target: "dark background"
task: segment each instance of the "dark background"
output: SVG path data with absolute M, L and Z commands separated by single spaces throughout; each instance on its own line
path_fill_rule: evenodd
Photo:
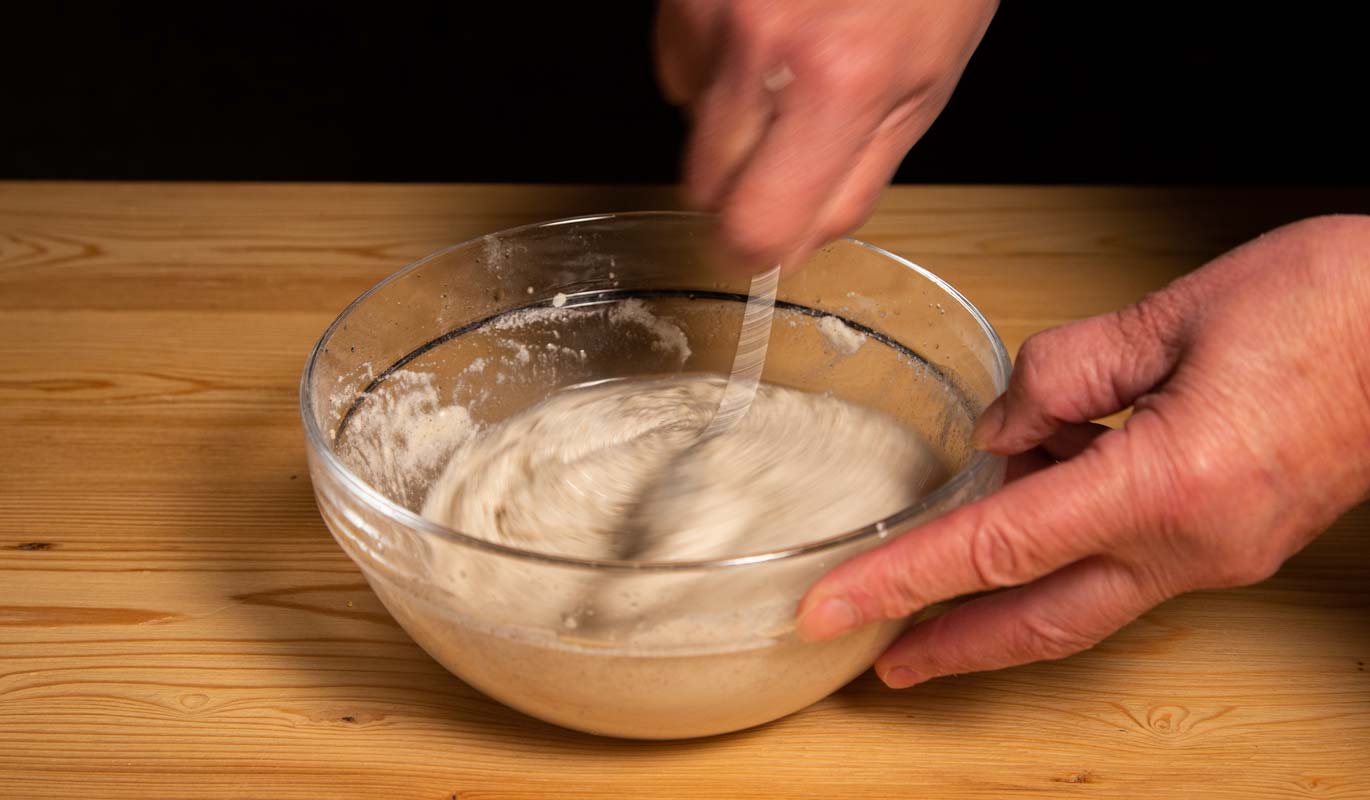
M 680 115 L 656 95 L 648 36 L 654 8 L 650 2 L 449 3 L 369 3 L 354 10 L 314 2 L 163 4 L 26 3 L 9 6 L 0 51 L 0 178 L 426 181 L 668 182 L 675 180 L 684 129 Z M 1063 3 L 1006 0 L 946 112 L 898 173 L 903 182 L 1045 182 L 1370 184 L 1365 114 L 1370 85 L 1363 30 L 1351 14 L 1357 4 L 1281 4 L 1272 11 L 1236 3 Z

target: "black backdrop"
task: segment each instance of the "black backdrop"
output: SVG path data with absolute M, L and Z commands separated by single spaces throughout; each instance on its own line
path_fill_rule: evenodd
M 0 178 L 660 182 L 675 180 L 684 127 L 678 113 L 658 99 L 650 67 L 650 2 L 450 2 L 368 3 L 354 11 L 326 3 L 20 3 L 6 8 L 0 50 Z M 1366 104 L 1370 96 L 1370 58 L 1351 3 L 1281 4 L 1269 11 L 1248 3 L 1088 3 L 1006 0 L 948 109 L 900 170 L 900 181 L 1370 184 Z

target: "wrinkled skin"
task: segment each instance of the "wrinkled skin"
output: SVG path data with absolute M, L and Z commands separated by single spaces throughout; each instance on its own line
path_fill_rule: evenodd
M 815 248 L 855 229 L 864 221 L 904 156 L 941 112 L 998 5 L 994 0 L 666 0 L 660 6 L 656 29 L 658 77 L 668 99 L 687 109 L 692 121 L 684 174 L 687 198 L 693 205 L 720 213 L 720 243 L 725 261 L 753 270 L 779 261 L 788 268 L 801 262 Z
M 1008 391 L 987 409 L 976 428 L 977 442 L 991 452 L 1016 456 L 1019 478 L 983 500 L 963 507 L 838 567 L 812 588 L 800 605 L 800 632 L 809 639 L 826 639 L 871 621 L 902 617 L 938 601 L 995 589 L 911 630 L 878 660 L 875 670 L 895 689 L 941 676 L 1064 657 L 1088 648 L 1163 600 L 1190 590 L 1247 585 L 1265 579 L 1370 491 L 1370 216 L 1304 219 L 1247 243 L 1126 309 L 1039 333 L 1023 344 Z M 1132 406 L 1135 411 L 1122 429 L 1112 430 L 1088 422 Z
M 977 443 L 991 452 L 1014 456 L 1006 487 L 840 566 L 811 589 L 798 608 L 801 635 L 827 639 L 866 623 L 909 615 L 935 602 L 991 591 L 912 629 L 880 658 L 875 669 L 894 688 L 941 676 L 1058 658 L 1086 649 L 1165 599 L 1193 589 L 1246 585 L 1264 579 L 1370 491 L 1370 216 L 1307 219 L 1257 238 L 1127 309 L 1040 333 L 1023 344 L 1008 391 L 985 411 L 977 428 Z M 659 78 L 668 97 L 689 109 L 693 122 L 684 176 L 691 201 L 721 213 L 721 244 L 733 260 L 752 270 L 777 260 L 793 266 L 815 247 L 860 225 L 903 156 L 941 112 L 996 9 L 990 0 L 663 0 L 657 28 Z M 1122 430 L 1111 431 L 1090 421 L 1132 406 L 1135 411 Z M 767 78 L 783 63 L 794 78 L 778 91 L 766 90 Z

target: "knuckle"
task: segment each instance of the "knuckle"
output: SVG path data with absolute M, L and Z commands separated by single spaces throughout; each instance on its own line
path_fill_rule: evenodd
M 1078 421 L 1074 393 L 1060 390 L 1059 371 L 1054 367 L 1060 348 L 1060 329 L 1052 329 L 1035 334 L 1027 339 L 1020 348 L 1015 364 L 1013 379 L 1019 399 L 1026 401 L 1050 419 Z
M 1017 368 L 1022 370 L 1022 389 L 1046 416 L 1062 422 L 1085 422 L 1100 408 L 1114 410 L 1119 403 L 1114 376 L 1111 372 L 1113 361 L 1106 353 L 1118 350 L 1111 331 L 1115 326 L 1110 317 L 1096 317 L 1038 333 L 1028 339 L 1020 351 Z
M 1167 424 L 1162 404 L 1136 413 L 1127 422 L 1121 436 L 1105 436 L 1095 441 L 1094 451 L 1100 462 L 1099 475 L 1117 475 L 1127 501 L 1120 511 L 1124 516 L 1129 529 L 1154 535 L 1168 541 L 1194 540 L 1197 523 L 1196 510 L 1205 502 L 1213 489 L 1188 478 L 1188 459 L 1169 443 L 1175 441 L 1171 427 Z
M 1097 638 L 1066 621 L 1050 616 L 1037 614 L 1025 616 L 1021 621 L 1021 640 L 1019 644 L 1023 661 L 1044 659 L 1048 660 L 1061 659 L 1088 649 L 1097 643 Z
M 1033 397 L 1040 391 L 1045 378 L 1044 365 L 1050 346 L 1049 331 L 1034 334 L 1024 341 L 1019 350 L 1014 366 L 1014 378 L 1026 395 Z
M 1154 342 L 1160 345 L 1164 357 L 1171 360 L 1177 355 L 1182 343 L 1183 317 L 1174 291 L 1168 289 L 1149 294 L 1136 303 L 1119 310 L 1110 315 L 1115 342 L 1118 347 L 1136 351 L 1138 342 Z
M 1272 576 L 1282 565 L 1283 557 L 1271 548 L 1253 544 L 1249 542 L 1236 542 L 1233 537 L 1224 537 L 1224 542 L 1214 549 L 1214 578 L 1219 588 L 1246 586 L 1261 582 Z
M 983 589 L 999 588 L 1021 584 L 1032 578 L 1031 567 L 1033 560 L 1019 537 L 1014 536 L 1014 531 L 993 515 L 982 514 L 976 519 L 968 541 L 968 559 Z
M 1291 235 L 1298 235 L 1314 246 L 1327 242 L 1337 242 L 1346 235 L 1364 232 L 1365 217 L 1351 214 L 1325 214 L 1306 218 L 1289 224 L 1281 230 Z
M 849 234 L 861 226 L 869 213 L 869 208 L 874 204 L 863 201 L 847 203 L 833 211 L 828 221 L 823 227 L 824 238 L 828 240 L 836 239 Z
M 1355 269 L 1361 262 L 1366 243 L 1370 241 L 1370 218 L 1364 215 L 1330 214 L 1307 218 L 1287 225 L 1266 235 L 1279 242 L 1288 254 L 1284 261 L 1289 269 L 1305 280 L 1334 291 L 1344 291 L 1339 265 Z
M 1154 306 L 1153 295 L 1150 295 L 1140 301 L 1121 308 L 1106 316 L 1109 331 L 1115 344 L 1126 345 L 1137 340 L 1156 337 L 1159 327 Z
M 1041 379 L 1045 367 L 1059 348 L 1062 328 L 1052 328 L 1032 334 L 1024 341 L 1019 350 L 1017 358 L 1017 365 L 1025 370 L 1028 378 Z
M 1261 478 L 1223 454 L 1222 447 L 1189 439 L 1184 445 L 1168 447 L 1147 447 L 1130 455 L 1124 471 L 1135 477 L 1130 495 L 1149 499 L 1138 512 L 1133 527 L 1153 533 L 1163 542 L 1172 543 L 1189 588 L 1221 588 L 1250 585 L 1274 575 L 1288 554 L 1281 547 L 1288 537 L 1273 535 L 1281 523 L 1254 505 L 1231 499 L 1248 495 L 1241 487 L 1258 484 Z M 1128 426 L 1164 424 L 1159 413 L 1150 413 Z M 1153 440 L 1169 428 L 1145 430 Z M 1260 529 L 1257 536 L 1244 535 L 1243 527 Z M 1163 437 L 1170 442 L 1178 439 L 1171 435 Z
M 1261 547 L 1254 555 L 1254 561 L 1249 563 L 1247 577 L 1250 583 L 1257 583 L 1268 579 L 1277 573 L 1282 566 L 1286 557 L 1284 553 L 1272 547 Z

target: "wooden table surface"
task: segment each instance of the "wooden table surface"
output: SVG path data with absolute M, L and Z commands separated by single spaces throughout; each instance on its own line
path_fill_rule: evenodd
M 1370 512 L 1354 511 L 1271 580 L 1252 589 L 1194 594 L 1163 605 L 1089 653 L 1056 663 L 943 680 L 904 692 L 887 691 L 869 674 L 807 711 L 756 730 L 698 741 L 648 744 L 595 738 L 532 721 L 481 696 L 433 663 L 393 622 L 326 531 L 312 501 L 296 404 L 297 380 L 309 347 L 346 302 L 387 274 L 440 246 L 517 223 L 578 213 L 676 205 L 670 190 L 567 187 L 0 183 L 0 732 L 0 798 L 485 798 L 610 796 L 1007 798 L 1044 795 L 1137 798 L 1370 798 Z M 1370 192 L 993 187 L 908 187 L 891 191 L 861 235 L 941 273 L 982 308 L 1014 349 L 1032 331 L 1125 304 L 1261 229 L 1317 211 L 1370 209 Z

